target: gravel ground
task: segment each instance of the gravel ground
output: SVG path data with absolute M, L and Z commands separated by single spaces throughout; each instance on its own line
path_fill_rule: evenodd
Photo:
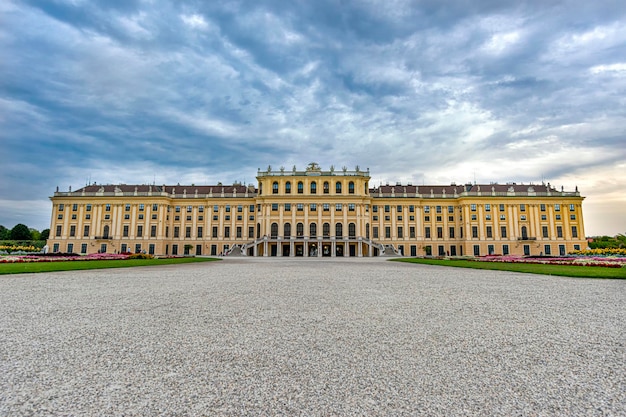
M 626 415 L 626 281 L 578 279 L 396 263 L 378 259 L 290 259 L 234 258 L 220 262 L 161 267 L 68 272 L 0 277 L 0 416 L 71 416 L 302 415 L 311 416 L 350 415 L 603 416 Z

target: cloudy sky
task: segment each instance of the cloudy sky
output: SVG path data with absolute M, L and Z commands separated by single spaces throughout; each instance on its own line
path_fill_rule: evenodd
M 370 168 L 374 184 L 389 182 L 437 183 L 546 182 L 571 191 L 577 186 L 586 199 L 583 205 L 587 235 L 626 233 L 626 1 L 383 0 L 257 0 L 253 1 L 93 0 L 3 1 L 0 5 L 0 224 L 11 227 L 20 222 L 39 229 L 49 227 L 51 205 L 48 197 L 57 189 L 79 188 L 88 181 L 100 183 L 254 183 L 257 168 L 304 166 L 313 160 L 326 169 L 331 165 Z

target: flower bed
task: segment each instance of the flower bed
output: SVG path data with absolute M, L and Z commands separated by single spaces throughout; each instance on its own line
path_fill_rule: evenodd
M 530 257 L 508 256 L 488 256 L 477 258 L 474 260 L 484 262 L 526 263 L 553 265 L 591 266 L 597 266 L 615 268 L 626 268 L 626 257 L 620 256 L 586 256 L 574 255 L 576 256 L 558 257 Z
M 81 256 L 74 254 L 49 254 L 2 256 L 0 258 L 0 263 L 15 263 L 38 262 L 76 261 L 105 260 L 114 260 L 129 259 L 129 254 L 118 254 L 102 253 L 100 254 L 94 254 Z

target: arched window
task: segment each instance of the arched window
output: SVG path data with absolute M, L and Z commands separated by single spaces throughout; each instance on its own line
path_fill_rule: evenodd
M 278 224 L 276 223 L 272 223 L 271 226 L 271 236 L 272 238 L 276 238 L 278 235 Z
M 349 223 L 349 237 L 353 238 L 356 237 L 356 228 L 355 223 Z
M 260 238 L 260 234 L 261 226 L 259 222 L 257 225 L 257 231 L 256 236 L 258 240 Z
M 369 239 L 370 237 L 370 227 L 369 223 L 366 223 L 366 239 Z
M 326 237 L 330 237 L 330 224 L 328 223 L 324 223 L 323 226 L 323 236 Z
M 316 223 L 311 223 L 310 226 L 310 237 L 316 237 L 317 235 L 317 230 Z
M 272 187 L 272 193 L 274 194 L 278 194 L 278 182 L 274 181 L 276 182 L 273 182 Z
M 291 227 L 290 223 L 285 223 L 284 226 L 284 236 L 286 237 L 290 237 L 291 233 Z
M 304 227 L 303 223 L 297 223 L 297 225 L 296 232 L 298 237 L 302 237 L 304 234 Z
M 299 194 L 303 194 L 303 184 L 300 180 L 297 185 L 298 193 Z
M 109 237 L 109 230 L 110 230 L 108 225 L 105 225 L 103 231 L 103 236 L 105 239 Z
M 312 182 L 311 182 L 310 186 L 310 190 L 311 194 L 316 194 L 316 182 L 314 181 Z
M 337 181 L 339 182 L 336 182 L 336 194 L 341 194 L 342 192 L 342 186 L 341 182 Z
M 335 236 L 340 238 L 343 237 L 343 232 L 342 223 L 336 223 L 336 227 Z
M 355 191 L 354 186 L 354 182 L 350 181 L 349 184 L 349 194 L 354 194 Z
M 327 181 L 326 180 L 323 184 L 323 193 L 325 194 L 329 194 L 329 182 Z
M 287 194 L 291 194 L 291 182 L 289 181 L 287 181 L 285 185 L 285 193 Z
M 521 231 L 522 237 L 523 239 L 527 239 L 528 237 L 527 231 L 527 227 L 526 226 L 522 226 Z

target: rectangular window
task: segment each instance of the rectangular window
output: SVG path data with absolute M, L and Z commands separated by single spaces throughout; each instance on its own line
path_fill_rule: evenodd
M 562 238 L 563 237 L 562 226 L 557 226 L 557 236 L 558 238 Z
M 545 212 L 546 210 L 546 205 L 544 204 L 540 204 L 540 210 L 541 212 Z
M 486 226 L 486 237 L 489 238 L 493 238 L 493 235 L 492 226 Z
M 142 225 L 138 225 L 137 228 L 137 237 L 142 237 L 143 233 L 143 227 Z
M 501 226 L 501 230 L 500 235 L 501 233 L 501 238 L 507 238 L 507 231 L 506 226 Z
M 179 238 L 180 236 L 180 228 L 179 226 L 175 226 L 174 229 L 174 236 L 172 237 L 176 238 Z
M 72 207 L 72 211 L 77 211 L 78 209 L 78 204 L 73 204 Z
M 409 205 L 409 211 L 410 213 L 414 213 L 415 209 L 414 205 Z
M 448 206 L 448 213 L 450 214 L 454 212 L 454 207 L 452 206 Z
M 430 213 L 430 206 L 424 206 L 424 213 Z
M 489 221 L 493 219 L 492 218 L 490 214 L 487 214 L 485 217 L 485 219 Z
M 547 216 L 544 214 L 541 215 L 541 220 L 544 221 L 548 220 L 547 219 Z
M 212 236 L 213 238 L 217 238 L 218 236 L 218 228 L 217 226 L 213 226 L 212 229 Z
M 377 213 L 378 211 L 378 207 L 377 205 L 373 205 L 372 208 L 372 212 Z
M 501 214 L 503 215 L 500 215 L 500 219 L 501 221 L 505 221 L 506 219 L 505 215 Z
M 123 228 L 123 237 L 128 237 L 129 233 L 129 225 L 124 225 Z
M 509 255 L 509 246 L 508 244 L 504 244 L 502 245 L 503 255 Z
M 82 243 L 81 246 L 81 252 L 79 253 L 86 254 L 87 252 L 87 243 Z
M 139 214 L 138 217 L 139 220 L 143 220 L 144 219 L 144 215 L 143 214 Z
M 187 206 L 187 212 L 190 213 L 192 212 L 192 206 L 188 205 L 190 206 Z
M 213 208 L 213 212 L 217 212 L 219 211 L 219 207 L 218 205 L 214 205 Z
M 58 211 L 64 211 L 64 204 L 59 204 L 58 209 Z
M 428 226 L 426 226 L 425 229 L 425 237 L 426 239 L 430 239 L 431 237 L 431 228 Z
M 342 205 L 341 203 L 337 203 L 336 206 L 336 211 L 342 211 Z
M 84 227 L 84 231 L 83 235 L 84 237 L 88 237 L 89 235 L 90 227 L 89 225 L 85 225 Z
M 576 220 L 576 216 L 575 214 L 571 214 L 570 216 L 570 220 Z
M 443 227 L 437 227 L 437 237 L 438 239 L 442 239 L 443 237 Z
M 75 225 L 71 225 L 70 228 L 70 237 L 74 237 L 76 233 L 76 227 Z
M 544 246 L 544 255 L 551 255 L 551 245 L 547 244 L 545 245 Z
M 135 253 L 140 253 L 141 251 L 141 244 L 136 244 L 135 247 Z
M 326 203 L 324 203 L 323 206 L 323 211 L 329 211 L 330 209 L 330 204 Z
M 504 212 L 505 210 L 505 205 L 503 204 L 499 204 L 499 210 L 500 212 Z
M 248 238 L 253 238 L 254 236 L 254 228 L 253 226 L 249 226 L 248 229 Z
M 471 204 L 470 207 L 471 211 L 474 212 L 475 212 L 477 208 L 476 204 Z
M 521 221 L 526 221 L 527 219 L 526 215 L 521 215 L 520 218 Z
M 187 226 L 185 232 L 185 236 L 186 238 L 190 238 L 191 236 L 191 227 L 189 226 Z
M 304 207 L 303 203 L 298 203 L 297 206 L 297 211 L 303 211 Z
M 92 206 L 91 204 L 87 204 L 86 209 L 87 212 L 90 212 L 92 210 Z
M 454 239 L 455 237 L 455 228 L 453 227 L 449 227 L 449 237 L 450 239 Z
M 166 226 L 165 229 L 165 237 L 168 238 L 169 238 L 169 226 Z
M 156 237 L 157 233 L 157 226 L 155 225 L 151 225 L 150 237 Z
M 438 206 L 440 205 L 436 206 L 436 213 L 442 213 L 442 206 Z
M 105 207 L 105 211 L 111 211 L 111 206 L 110 204 L 106 204 Z
M 310 205 L 310 211 L 314 212 L 317 211 L 317 204 L 313 203 L 311 204 Z
M 374 226 L 372 229 L 373 233 L 373 238 L 375 239 L 379 238 L 379 230 L 378 226 Z
M 571 212 L 575 211 L 575 206 L 574 204 L 570 204 L 569 207 L 569 211 Z
M 401 213 L 402 211 L 402 207 L 401 205 L 397 205 L 396 211 L 398 212 L 396 213 Z
M 226 238 L 230 238 L 230 228 L 229 226 L 225 226 L 224 231 L 224 237 Z
M 158 204 L 153 204 L 152 207 L 152 211 L 158 211 Z M 200 206 L 201 208 L 204 206 Z
M 402 226 L 398 226 L 397 229 L 397 237 L 399 238 L 403 238 L 403 228 Z
M 416 237 L 415 232 L 415 228 L 414 226 L 410 226 L 410 238 L 414 238 Z
M 353 203 L 349 203 L 348 206 L 348 211 L 353 211 L 351 212 L 355 211 L 355 204 Z
M 389 239 L 391 236 L 391 228 L 390 226 L 386 226 L 385 229 L 385 238 Z
M 561 220 L 561 215 L 559 214 L 558 213 L 555 217 L 556 220 Z
M 548 226 L 544 226 L 546 225 L 542 226 L 542 237 L 544 238 L 548 238 L 549 234 L 548 233 Z
M 152 220 L 157 220 L 157 214 L 152 214 L 151 217 Z
M 226 205 L 225 208 L 225 210 L 228 214 L 231 210 L 230 205 Z
M 278 211 L 278 203 L 272 203 L 271 207 L 272 211 Z
M 472 238 L 478 238 L 478 227 L 476 226 L 472 226 Z
M 573 225 L 572 227 L 571 225 L 572 237 L 573 238 L 578 238 L 577 226 Z
M 125 214 L 124 216 L 124 220 L 128 220 L 130 219 L 130 215 L 129 214 Z
M 59 213 L 57 217 L 58 220 L 62 220 L 63 218 L 63 214 L 61 214 Z
M 486 212 L 490 212 L 491 210 L 491 204 L 485 204 L 485 210 Z
M 143 204 L 139 204 L 139 211 L 144 211 L 145 209 L 145 205 Z
M 526 210 L 526 205 L 524 204 L 520 204 L 520 210 L 521 212 L 525 212 Z
M 284 208 L 285 211 L 291 211 L 291 204 L 289 203 L 285 203 Z
M 203 226 L 198 226 L 197 229 L 197 236 L 198 238 L 202 238 L 203 236 Z
M 236 237 L 238 238 L 242 238 L 242 228 L 241 226 L 237 226 L 236 231 Z
M 238 213 L 242 213 L 243 211 L 243 207 L 242 205 L 238 205 L 237 207 L 237 211 Z
M 562 209 L 561 208 L 560 204 L 555 204 L 554 208 L 556 212 L 558 212 Z
M 131 210 L 131 205 L 129 204 L 125 204 L 125 211 L 127 212 Z
M 384 212 L 386 213 L 390 212 L 390 207 L 389 205 L 385 205 L 384 208 Z

